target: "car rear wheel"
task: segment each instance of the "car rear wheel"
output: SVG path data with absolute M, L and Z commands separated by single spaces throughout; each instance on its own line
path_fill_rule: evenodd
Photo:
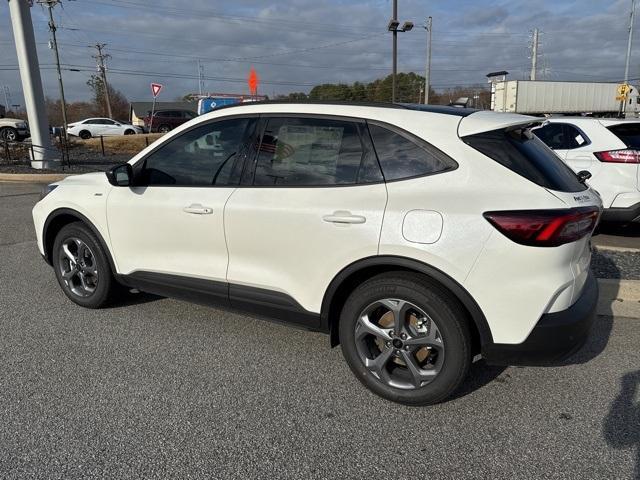
M 161 133 L 166 133 L 170 131 L 171 129 L 172 128 L 168 125 L 163 124 L 158 127 L 158 131 Z
M 79 132 L 79 137 L 84 140 L 89 139 L 92 137 L 91 133 L 87 130 L 83 130 Z
M 64 292 L 74 303 L 87 308 L 99 308 L 105 306 L 111 301 L 117 287 L 105 252 L 100 242 L 89 228 L 81 222 L 77 222 L 64 226 L 57 235 L 54 242 L 52 260 L 57 279 Z
M 0 130 L 0 139 L 11 142 L 16 141 L 17 141 L 18 137 L 18 131 L 15 129 L 11 127 L 7 127 Z
M 409 405 L 426 405 L 441 402 L 454 393 L 466 377 L 471 363 L 471 340 L 465 312 L 454 297 L 440 286 L 417 274 L 406 272 L 398 272 L 376 276 L 360 285 L 347 299 L 340 318 L 339 331 L 343 354 L 352 371 L 365 386 L 375 393 L 389 400 Z

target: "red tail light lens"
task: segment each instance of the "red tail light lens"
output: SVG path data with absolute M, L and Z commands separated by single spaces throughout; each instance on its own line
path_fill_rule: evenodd
M 599 207 L 579 207 L 581 208 L 554 210 L 532 210 L 487 212 L 483 215 L 492 225 L 508 238 L 517 243 L 524 245 L 542 247 L 553 247 L 576 241 L 592 233 L 599 219 L 600 211 Z
M 640 151 L 631 149 L 626 149 L 622 150 L 615 150 L 611 151 L 595 152 L 594 154 L 601 162 L 612 163 L 627 163 L 636 164 L 640 163 Z

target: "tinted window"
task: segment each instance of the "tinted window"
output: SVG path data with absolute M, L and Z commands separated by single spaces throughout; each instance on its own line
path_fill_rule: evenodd
M 373 124 L 369 124 L 369 128 L 384 177 L 388 181 L 425 175 L 449 170 L 457 167 L 456 163 L 442 152 L 431 145 L 407 133 L 392 130 Z
M 640 123 L 627 123 L 625 124 L 621 124 L 610 127 L 609 126 L 609 130 L 616 135 L 619 139 L 623 141 L 627 147 L 636 149 L 640 149 Z
M 195 113 L 188 111 L 184 111 L 183 113 L 182 111 L 184 118 L 186 118 L 191 119 L 196 117 L 197 116 Z
M 463 140 L 472 147 L 516 173 L 539 185 L 552 190 L 570 192 L 581 191 L 587 188 L 581 183 L 571 169 L 567 166 L 539 139 L 528 130 L 497 130 L 464 137 Z
M 144 185 L 175 185 L 194 186 L 227 185 L 237 184 L 236 171 L 235 167 L 245 134 L 255 123 L 255 119 L 229 119 L 208 124 L 188 131 L 180 135 L 148 156 L 143 165 L 138 183 Z
M 352 122 L 313 118 L 269 118 L 259 148 L 259 152 L 254 181 L 254 185 L 277 185 L 302 186 L 340 185 L 381 181 L 382 177 L 369 141 L 361 133 L 365 126 Z
M 565 150 L 578 148 L 587 144 L 588 141 L 578 128 L 570 124 L 558 123 L 550 123 L 540 128 L 534 129 L 533 132 L 539 138 L 548 146 L 555 150 Z
M 550 123 L 542 127 L 533 130 L 536 136 L 546 144 L 550 149 L 565 149 L 565 139 L 562 124 L 554 123 Z

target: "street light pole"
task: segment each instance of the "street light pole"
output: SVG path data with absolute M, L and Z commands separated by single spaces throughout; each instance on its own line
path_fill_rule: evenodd
M 430 81 L 431 65 L 432 36 L 432 18 L 430 15 L 427 20 L 426 28 L 427 32 L 427 44 L 428 42 L 427 51 L 427 59 L 425 77 L 425 89 L 424 104 L 428 104 L 429 100 Z
M 392 103 L 395 103 L 396 91 L 397 60 L 397 27 L 393 29 L 392 34 L 393 38 L 392 42 L 393 46 L 392 48 L 393 52 L 392 53 L 393 57 L 392 64 Z M 398 21 L 397 19 L 398 13 L 398 4 L 397 0 L 393 0 L 392 22 L 396 25 Z

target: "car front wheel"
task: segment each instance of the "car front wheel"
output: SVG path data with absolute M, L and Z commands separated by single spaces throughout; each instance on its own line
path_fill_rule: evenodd
M 352 371 L 365 386 L 375 393 L 391 401 L 409 405 L 426 405 L 441 402 L 454 393 L 466 377 L 471 363 L 471 344 L 469 328 L 464 310 L 450 293 L 432 281 L 417 274 L 406 272 L 397 272 L 377 276 L 363 283 L 347 299 L 340 318 L 339 331 L 343 354 Z
M 106 254 L 100 242 L 92 231 L 84 223 L 76 222 L 63 227 L 55 238 L 53 249 L 53 264 L 58 282 L 66 295 L 75 303 L 81 306 L 89 308 L 100 308 L 108 304 L 112 299 L 116 286 Z
M 0 139 L 10 142 L 17 141 L 18 137 L 18 131 L 15 129 L 11 127 L 7 127 L 1 130 L 0 131 Z

